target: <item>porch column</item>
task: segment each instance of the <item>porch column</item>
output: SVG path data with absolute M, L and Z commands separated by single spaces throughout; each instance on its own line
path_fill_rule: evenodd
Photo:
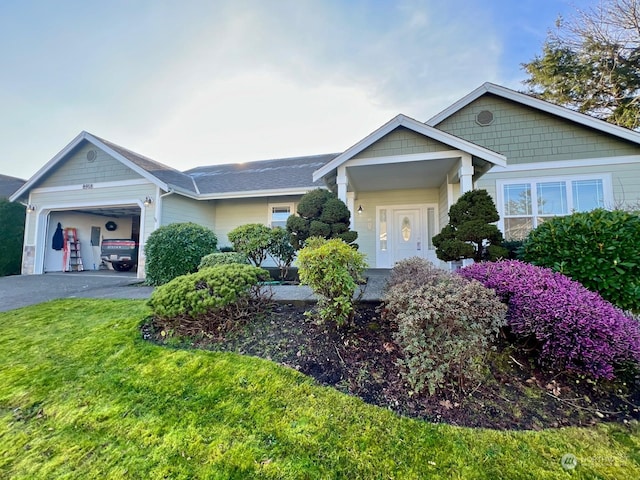
M 347 190 L 348 180 L 346 172 L 346 167 L 342 166 L 338 167 L 337 178 L 337 190 L 338 198 L 348 205 L 347 194 Z
M 460 165 L 458 174 L 460 181 L 460 194 L 463 194 L 473 189 L 473 179 L 472 179 L 474 171 L 471 155 L 465 154 L 461 156 Z
M 346 204 L 351 215 L 350 216 L 350 228 L 351 230 L 355 230 L 355 192 L 347 192 L 347 200 Z

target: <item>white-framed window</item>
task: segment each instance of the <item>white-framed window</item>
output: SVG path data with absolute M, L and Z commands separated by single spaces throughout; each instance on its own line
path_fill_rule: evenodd
M 279 227 L 286 228 L 286 224 L 288 217 L 294 213 L 294 203 L 285 203 L 281 204 L 269 204 L 269 226 L 272 228 Z
M 498 207 L 501 219 L 502 229 L 506 240 L 517 240 L 524 239 L 530 231 L 549 218 L 557 216 L 603 208 L 612 203 L 611 190 L 611 175 L 605 175 L 554 177 L 529 179 L 503 180 L 497 182 L 498 192 Z

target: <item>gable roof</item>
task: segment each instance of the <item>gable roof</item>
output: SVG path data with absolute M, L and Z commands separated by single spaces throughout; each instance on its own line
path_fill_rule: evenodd
M 427 125 L 435 127 L 443 121 L 473 102 L 480 97 L 486 94 L 492 94 L 553 115 L 634 143 L 640 144 L 640 133 L 570 109 L 560 106 L 551 103 L 492 83 L 487 82 L 482 85 L 427 121 Z
M 10 176 L 0 174 L 0 198 L 8 198 L 21 187 L 25 184 L 26 181 L 22 179 Z
M 199 167 L 183 172 L 193 179 L 198 188 L 201 198 L 215 198 L 228 197 L 232 194 L 243 194 L 248 195 L 255 192 L 263 192 L 275 190 L 283 194 L 304 193 L 310 189 L 324 187 L 323 181 L 313 181 L 313 172 L 335 158 L 338 154 L 319 155 L 257 161 L 245 163 L 216 165 Z
M 388 122 L 322 167 L 314 172 L 313 178 L 315 182 L 320 179 L 394 130 L 399 127 L 404 127 L 417 133 L 445 144 L 450 145 L 453 149 L 460 150 L 500 166 L 506 166 L 506 157 L 501 154 L 420 122 L 403 114 L 399 114 Z
M 195 184 L 189 176 L 177 170 L 150 159 L 125 148 L 84 131 L 76 137 L 15 192 L 11 195 L 10 200 L 14 201 L 32 188 L 56 166 L 65 160 L 68 154 L 79 145 L 85 141 L 94 145 L 109 154 L 114 158 L 159 187 L 167 191 L 174 190 L 190 196 L 197 196 L 197 189 Z

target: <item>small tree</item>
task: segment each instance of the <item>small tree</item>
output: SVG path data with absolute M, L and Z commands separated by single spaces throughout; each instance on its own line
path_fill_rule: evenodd
M 271 230 L 271 239 L 267 251 L 269 255 L 277 265 L 280 271 L 280 276 L 281 280 L 285 280 L 287 276 L 289 269 L 295 258 L 296 251 L 290 242 L 290 235 L 283 227 L 276 227 Z
M 472 258 L 476 261 L 489 260 L 494 260 L 508 255 L 508 251 L 502 246 L 503 237 L 497 226 L 491 223 L 500 220 L 494 203 L 486 190 L 473 190 L 462 195 L 455 204 L 451 206 L 449 213 L 450 221 L 439 234 L 433 237 L 433 243 L 436 247 L 436 256 L 443 261 L 455 261 L 465 258 Z
M 229 240 L 233 243 L 234 249 L 238 252 L 245 254 L 252 264 L 259 268 L 267 257 L 268 249 L 271 243 L 271 229 L 265 225 L 256 223 L 239 226 L 228 233 Z
M 298 216 L 290 216 L 287 221 L 287 230 L 290 234 L 290 242 L 296 250 L 303 248 L 307 238 L 316 236 L 327 239 L 338 238 L 349 244 L 353 243 L 357 237 L 357 232 L 350 230 L 350 213 L 346 205 L 332 192 L 321 189 L 316 189 L 304 195 L 301 199 L 297 209 Z

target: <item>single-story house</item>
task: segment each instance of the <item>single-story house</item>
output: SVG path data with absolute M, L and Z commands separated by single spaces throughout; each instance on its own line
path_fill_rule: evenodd
M 133 238 L 143 245 L 150 233 L 160 226 L 175 222 L 192 221 L 210 228 L 218 235 L 220 246 L 229 245 L 227 233 L 240 224 L 260 222 L 270 226 L 283 225 L 304 193 L 315 188 L 330 188 L 346 203 L 352 214 L 352 228 L 359 233 L 358 243 L 372 267 L 388 268 L 401 259 L 415 255 L 437 261 L 431 238 L 448 222 L 448 209 L 462 193 L 478 187 L 490 192 L 500 213 L 499 227 L 508 239 L 518 239 L 548 217 L 601 207 L 610 208 L 640 203 L 640 134 L 500 86 L 486 83 L 424 123 L 400 114 L 342 153 L 222 165 L 203 166 L 182 172 L 83 131 L 10 197 L 27 205 L 22 274 L 38 274 L 62 269 L 59 253 L 50 247 L 57 223 L 77 229 L 82 246 L 85 268 L 98 268 L 100 241 L 105 238 Z M 140 247 L 138 277 L 144 277 L 144 249 Z

